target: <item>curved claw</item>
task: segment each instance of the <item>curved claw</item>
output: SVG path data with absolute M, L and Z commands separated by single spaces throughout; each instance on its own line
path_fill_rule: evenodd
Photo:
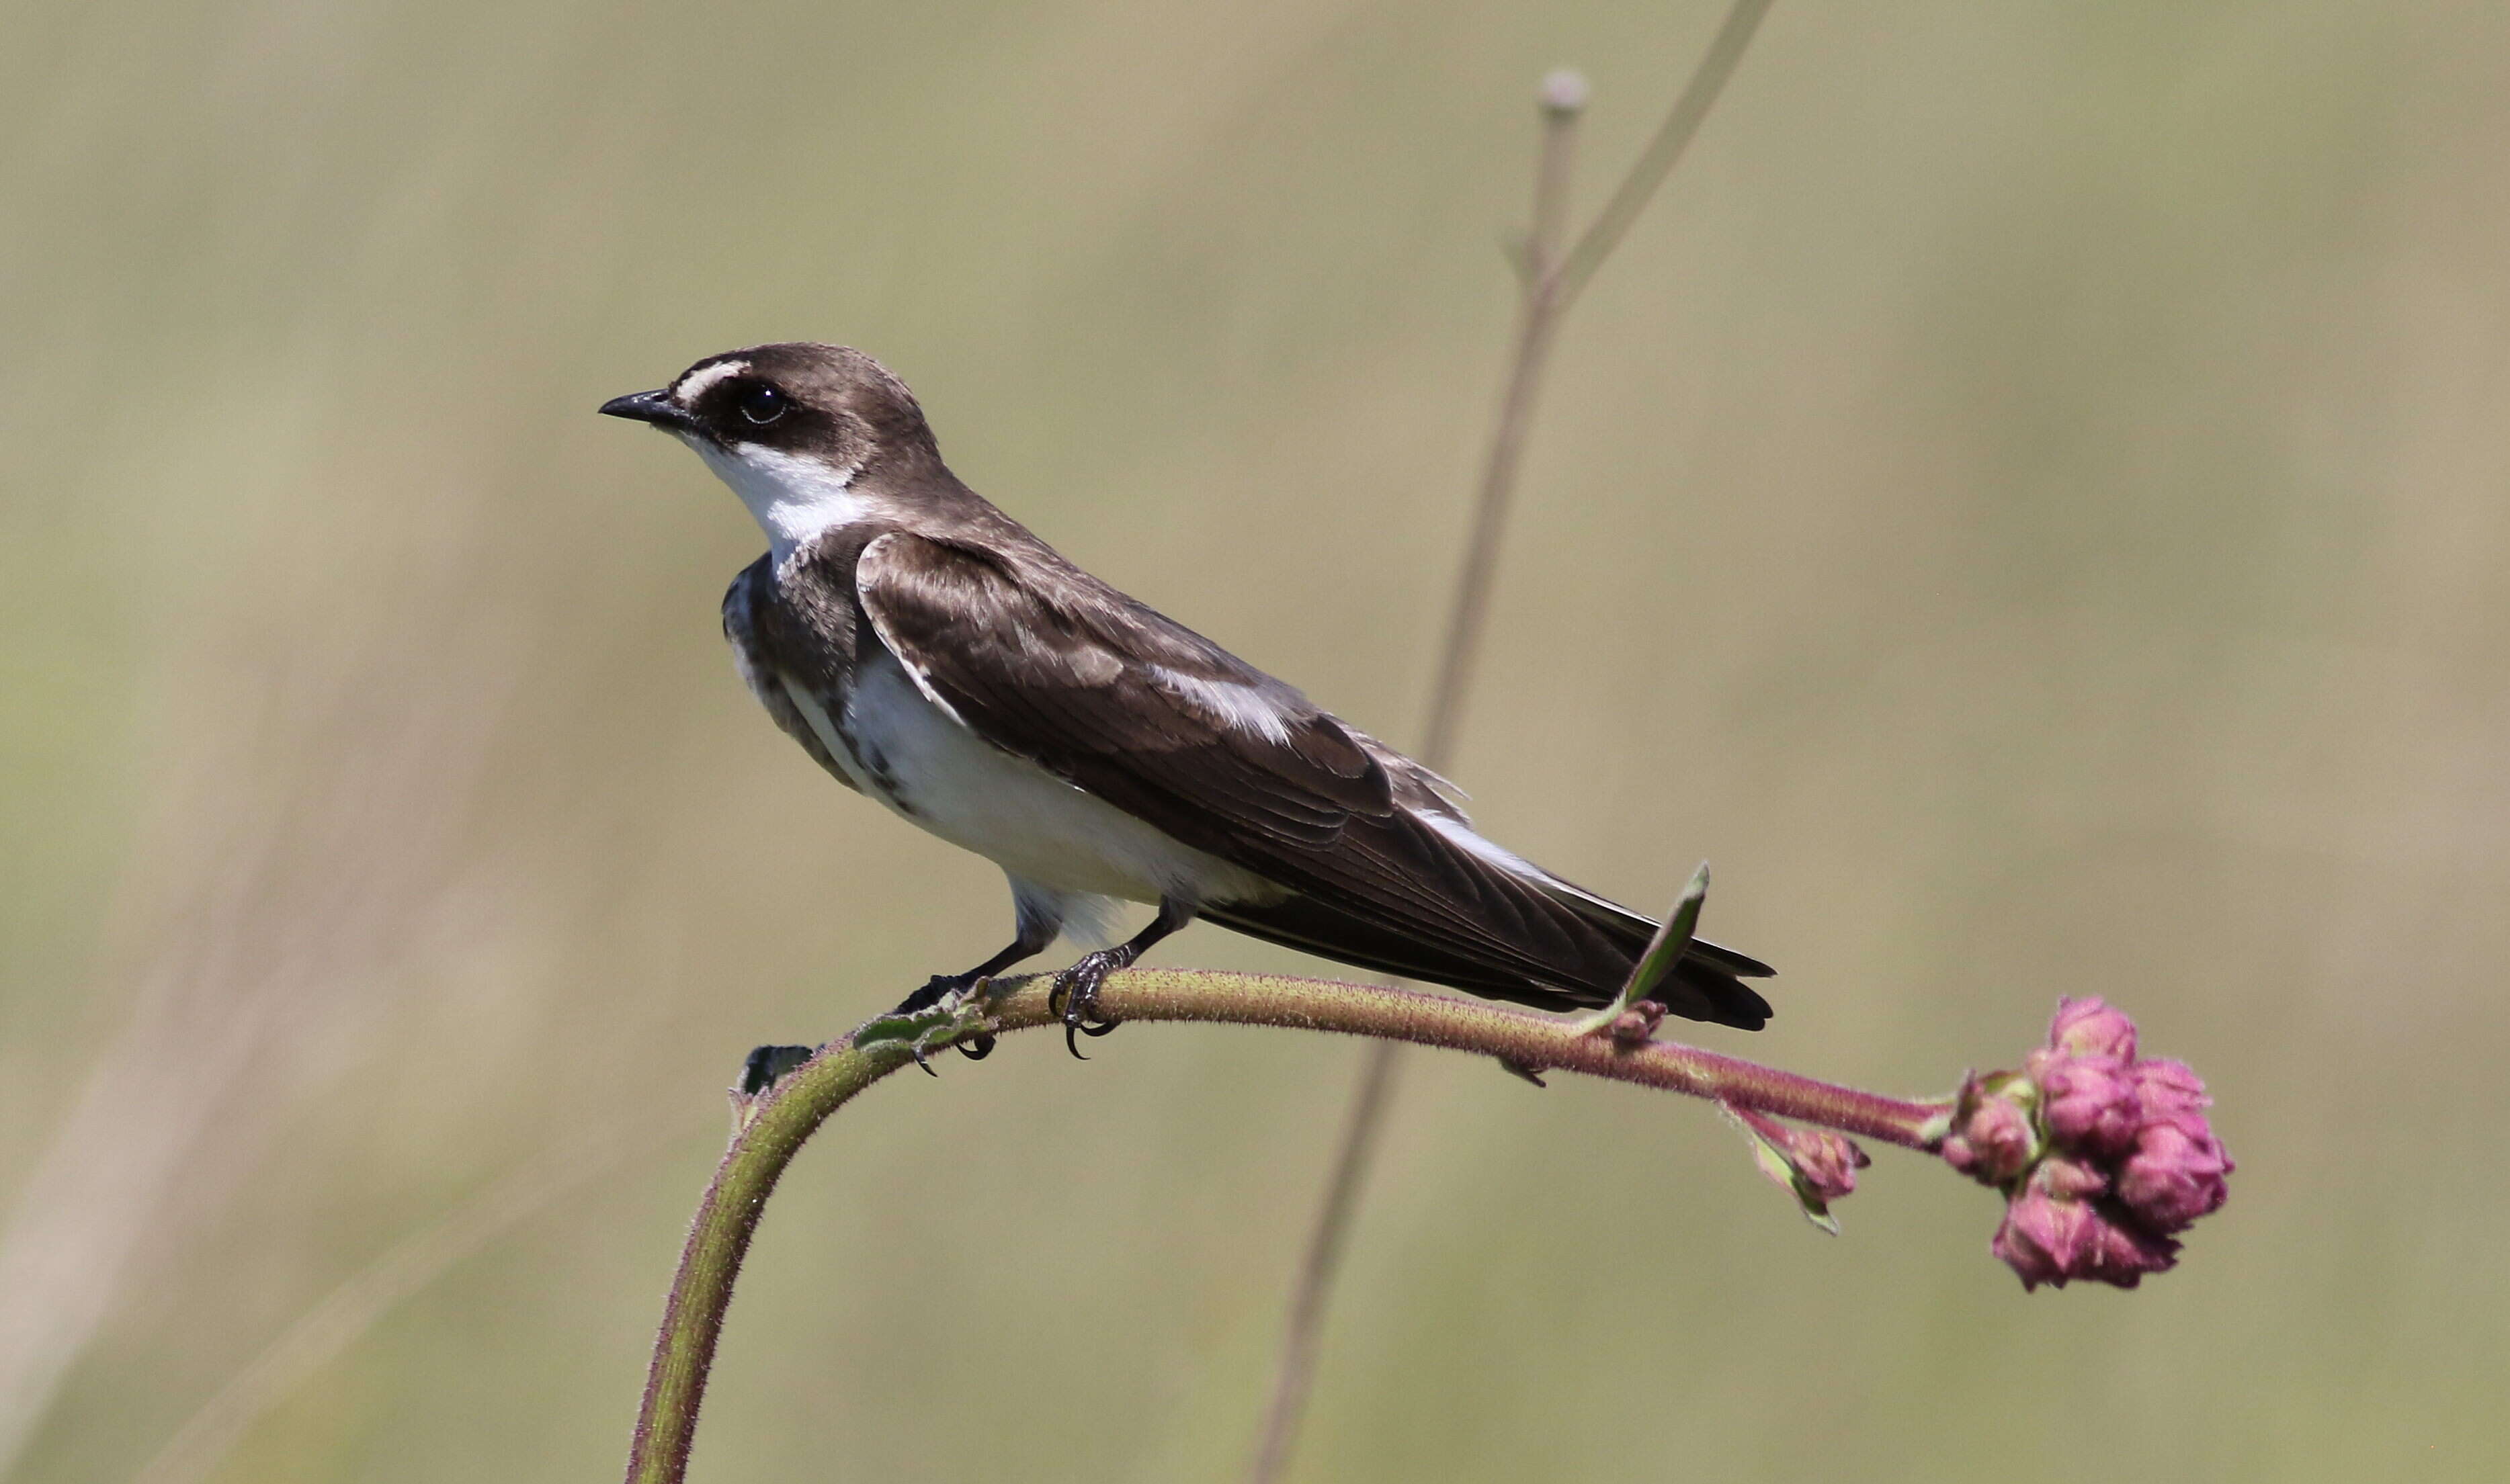
M 1078 1052 L 1075 1033 L 1097 1039 L 1113 1032 L 1120 1022 L 1109 1020 L 1091 1021 L 1086 1017 L 1093 1007 L 1085 1004 L 1076 1003 L 1063 1016 L 1068 1051 L 1076 1059 L 1091 1059 Z
M 995 1049 L 996 1039 L 991 1033 L 979 1032 L 957 1044 L 958 1050 L 970 1060 L 982 1060 Z
M 1122 948 L 1102 950 L 1085 956 L 1059 977 L 1049 991 L 1048 1008 L 1060 1013 L 1066 1032 L 1067 1052 L 1077 1059 L 1088 1059 L 1078 1051 L 1076 1036 L 1103 1037 L 1114 1029 L 1118 1021 L 1097 1019 L 1096 995 L 1105 975 L 1127 966 L 1131 957 Z
M 922 1041 L 918 1040 L 910 1045 L 910 1053 L 918 1066 L 929 1075 L 937 1079 L 938 1075 L 937 1071 L 931 1063 Z

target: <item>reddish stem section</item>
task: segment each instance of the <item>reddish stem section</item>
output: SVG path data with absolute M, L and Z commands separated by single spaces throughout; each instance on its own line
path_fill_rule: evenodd
M 1723 1101 L 1918 1150 L 1930 1148 L 1926 1126 L 1946 1113 L 1948 1102 L 1895 1099 L 1678 1043 L 1655 1041 L 1624 1046 L 1602 1034 L 1581 1034 L 1574 1022 L 1496 1004 L 1403 988 L 1183 970 L 1152 970 L 1130 973 L 1120 995 L 1112 979 L 1100 1004 L 1120 1019 L 1221 1021 L 1323 1030 L 1381 1037 L 1492 1057 L 1534 1070 L 1565 1070 Z

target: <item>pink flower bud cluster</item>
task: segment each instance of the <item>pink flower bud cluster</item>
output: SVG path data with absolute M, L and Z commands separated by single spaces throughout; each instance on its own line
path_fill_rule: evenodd
M 2225 1204 L 2232 1165 L 2204 1116 L 2212 1101 L 2194 1071 L 2175 1059 L 2139 1057 L 2133 1020 L 2096 997 L 2062 1001 L 2046 1046 L 2030 1054 L 2023 1071 L 1970 1079 L 1958 1100 L 1939 1153 L 1955 1168 L 2005 1192 L 2009 1205 L 1991 1249 L 2019 1274 L 2027 1289 L 2081 1279 L 2133 1288 L 2145 1274 L 2166 1271 L 2176 1263 L 2177 1234 Z

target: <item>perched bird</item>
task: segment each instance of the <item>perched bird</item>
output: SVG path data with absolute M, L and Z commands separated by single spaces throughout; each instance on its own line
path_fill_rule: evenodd
M 731 582 L 721 612 L 740 673 L 772 718 L 834 777 L 935 835 L 1000 864 L 1014 900 L 1014 941 L 966 973 L 935 977 L 899 1009 L 918 1010 L 1046 949 L 1064 927 L 1103 925 L 1121 900 L 1156 905 L 1157 917 L 1131 940 L 1082 956 L 1058 980 L 1066 1031 L 1104 1032 L 1094 1001 L 1101 981 L 1198 917 L 1341 962 L 1551 1010 L 1608 1004 L 1655 931 L 1654 920 L 1553 875 L 1474 833 L 1444 779 L 1317 707 L 1297 690 L 1079 569 L 952 475 L 910 390 L 872 358 L 853 349 L 787 342 L 700 359 L 666 388 L 611 399 L 599 412 L 648 423 L 683 440 L 749 508 L 771 548 Z M 1681 1017 L 1757 1030 L 1771 1010 L 1741 979 L 1773 972 L 1751 957 L 1697 941 L 1654 996 Z

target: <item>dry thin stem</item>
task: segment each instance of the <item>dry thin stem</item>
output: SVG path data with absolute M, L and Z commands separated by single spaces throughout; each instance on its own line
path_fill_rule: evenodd
M 1565 232 L 1578 122 L 1584 103 L 1584 83 L 1573 74 L 1556 74 L 1545 83 L 1542 110 L 1544 130 L 1536 171 L 1532 222 L 1518 266 L 1526 288 L 1520 306 L 1515 351 L 1474 508 L 1473 522 L 1447 624 L 1420 759 L 1434 772 L 1451 768 L 1468 686 L 1484 633 L 1509 500 L 1553 322 L 1547 289 Z M 1401 1052 L 1399 1043 L 1386 1040 L 1369 1048 L 1318 1213 L 1293 1284 L 1281 1351 L 1248 1477 L 1251 1484 L 1273 1484 L 1285 1470 L 1312 1381 L 1326 1311 L 1380 1132 Z
M 1558 309 L 1565 311 L 1626 234 L 1685 151 L 1731 77 L 1773 0 L 1737 0 L 1668 116 L 1593 223 L 1583 233 L 1558 269 Z
M 1106 981 L 1096 1005 L 1111 1020 L 1220 1022 L 1339 1032 L 1459 1051 L 1538 1071 L 1568 1071 L 1708 1098 L 1911 1148 L 1928 1149 L 1949 1117 L 1949 1103 L 1888 1098 L 1671 1042 L 1625 1043 L 1580 1030 L 1575 1022 L 1486 1002 L 1394 987 L 1298 978 L 1173 969 L 1118 972 Z M 698 1210 L 666 1304 L 628 1468 L 628 1484 L 682 1484 L 704 1391 L 742 1260 L 773 1190 L 796 1152 L 825 1119 L 861 1091 L 914 1060 L 908 1042 L 894 1035 L 866 1036 L 883 1021 L 826 1047 L 749 1108 Z M 993 1035 L 1061 1023 L 1048 1002 L 1051 975 L 1001 981 L 987 1000 L 936 1029 L 927 1048 L 981 1030 Z
M 1326 1197 L 1312 1229 L 1293 1289 L 1273 1392 L 1260 1432 L 1249 1479 L 1266 1484 L 1280 1477 L 1286 1468 L 1312 1386 L 1322 1337 L 1324 1314 L 1384 1124 L 1383 1110 L 1390 1094 L 1402 1053 L 1399 1041 L 1373 1041 L 1365 1053 L 1361 1074 L 1336 1156 Z
M 1534 225 L 1526 240 L 1520 264 L 1524 283 L 1510 365 L 1475 501 L 1471 532 L 1450 610 L 1421 754 L 1422 761 L 1435 772 L 1450 768 L 1464 714 L 1466 694 L 1484 634 L 1507 511 L 1557 315 L 1554 293 L 1555 264 L 1563 237 L 1579 108 L 1546 103 L 1534 195 Z
M 1545 79 L 1542 92 L 1543 135 L 1537 166 L 1531 225 L 1519 263 L 1522 291 L 1509 369 L 1476 498 L 1472 528 L 1449 614 L 1421 759 L 1435 772 L 1449 769 L 1485 631 L 1505 522 L 1544 369 L 1565 311 L 1629 229 L 1679 159 L 1733 72 L 1772 0 L 1737 0 L 1672 110 L 1597 218 L 1563 256 L 1578 121 L 1588 99 L 1584 79 L 1564 71 Z M 1294 1284 L 1280 1356 L 1248 1478 L 1251 1484 L 1274 1484 L 1284 1472 L 1312 1383 L 1329 1299 L 1388 1101 L 1386 1091 L 1401 1054 L 1398 1045 L 1388 1041 L 1370 1049 L 1321 1206 Z

